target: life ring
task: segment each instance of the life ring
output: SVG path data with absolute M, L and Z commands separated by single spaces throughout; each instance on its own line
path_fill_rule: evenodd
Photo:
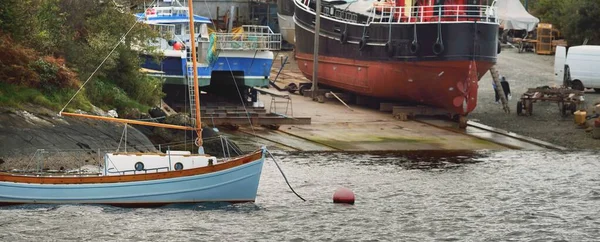
M 419 52 L 420 48 L 420 47 L 419 43 L 415 40 L 413 40 L 410 45 L 409 50 L 411 54 L 415 55 Z
M 395 48 L 391 41 L 390 41 L 386 43 L 385 46 L 386 54 L 387 52 L 388 56 L 392 57 L 395 53 Z
M 367 43 L 366 39 L 364 38 L 362 38 L 359 42 L 359 50 L 361 50 L 361 51 L 366 47 Z
M 348 36 L 347 35 L 346 31 L 345 31 L 341 33 L 340 38 L 340 42 L 341 44 L 345 44 L 347 41 Z
M 442 42 L 438 42 L 434 43 L 434 44 L 432 48 L 432 50 L 435 55 L 440 55 L 443 51 L 444 53 L 444 46 Z

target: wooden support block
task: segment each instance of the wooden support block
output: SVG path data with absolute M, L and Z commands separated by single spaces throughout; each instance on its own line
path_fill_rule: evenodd
M 404 115 L 408 117 L 408 118 L 416 116 L 429 116 L 446 115 L 450 114 L 447 110 L 439 108 L 432 107 L 426 106 L 393 106 L 392 109 L 392 113 L 395 117 L 398 116 Z
M 380 103 L 379 108 L 380 111 L 385 112 L 392 112 L 394 106 L 398 106 L 400 104 L 394 103 Z

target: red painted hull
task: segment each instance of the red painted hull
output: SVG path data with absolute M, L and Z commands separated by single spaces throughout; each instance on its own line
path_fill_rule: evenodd
M 419 61 L 415 62 L 401 61 L 366 61 L 324 56 L 319 56 L 319 83 L 325 85 L 338 88 L 362 95 L 398 101 L 406 101 L 420 103 L 446 109 L 451 113 L 465 115 L 474 110 L 477 103 L 478 80 L 493 66 L 494 62 L 482 61 L 455 61 L 451 60 L 437 61 Z M 297 52 L 296 56 L 299 67 L 305 77 L 312 79 L 313 67 L 313 55 Z

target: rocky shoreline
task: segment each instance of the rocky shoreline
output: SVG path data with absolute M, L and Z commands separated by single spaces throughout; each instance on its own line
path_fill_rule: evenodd
M 127 142 L 122 141 L 121 137 L 124 128 L 123 124 L 112 123 L 92 120 L 66 117 L 59 117 L 57 113 L 44 108 L 33 106 L 23 108 L 29 111 L 7 108 L 0 108 L 0 140 L 2 149 L 0 149 L 0 170 L 32 168 L 40 162 L 45 162 L 45 167 L 49 169 L 69 169 L 83 165 L 98 164 L 100 158 L 98 152 L 115 151 L 121 142 L 121 149 L 127 146 L 128 151 L 145 152 L 157 151 L 151 141 L 142 133 L 134 128 L 128 128 Z
M 127 126 L 127 140 L 123 135 L 125 124 L 93 120 L 83 118 L 61 117 L 56 112 L 37 106 L 28 106 L 21 109 L 7 108 L 0 108 L 0 170 L 27 169 L 34 169 L 43 164 L 44 169 L 54 170 L 75 169 L 84 166 L 98 166 L 103 159 L 103 154 L 107 152 L 123 151 L 132 152 L 157 152 L 160 143 L 162 152 L 168 149 L 185 150 L 195 149 L 193 145 L 195 133 L 149 127 Z M 206 127 L 203 132 L 205 152 L 222 157 L 221 140 L 218 138 L 219 134 Z M 167 117 L 163 122 L 182 125 L 190 122 L 184 114 L 175 114 Z M 96 115 L 107 115 L 106 112 L 97 111 Z

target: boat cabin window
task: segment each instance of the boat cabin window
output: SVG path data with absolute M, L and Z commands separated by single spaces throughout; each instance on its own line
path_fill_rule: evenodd
M 201 34 L 201 27 L 202 23 L 194 23 L 194 30 L 195 34 Z
M 181 35 L 182 33 L 182 25 L 180 24 L 176 24 L 175 27 L 175 35 Z
M 201 34 L 201 26 L 204 24 L 202 23 L 194 23 L 194 30 L 195 34 Z M 185 34 L 188 35 L 190 34 L 189 24 L 185 24 Z

